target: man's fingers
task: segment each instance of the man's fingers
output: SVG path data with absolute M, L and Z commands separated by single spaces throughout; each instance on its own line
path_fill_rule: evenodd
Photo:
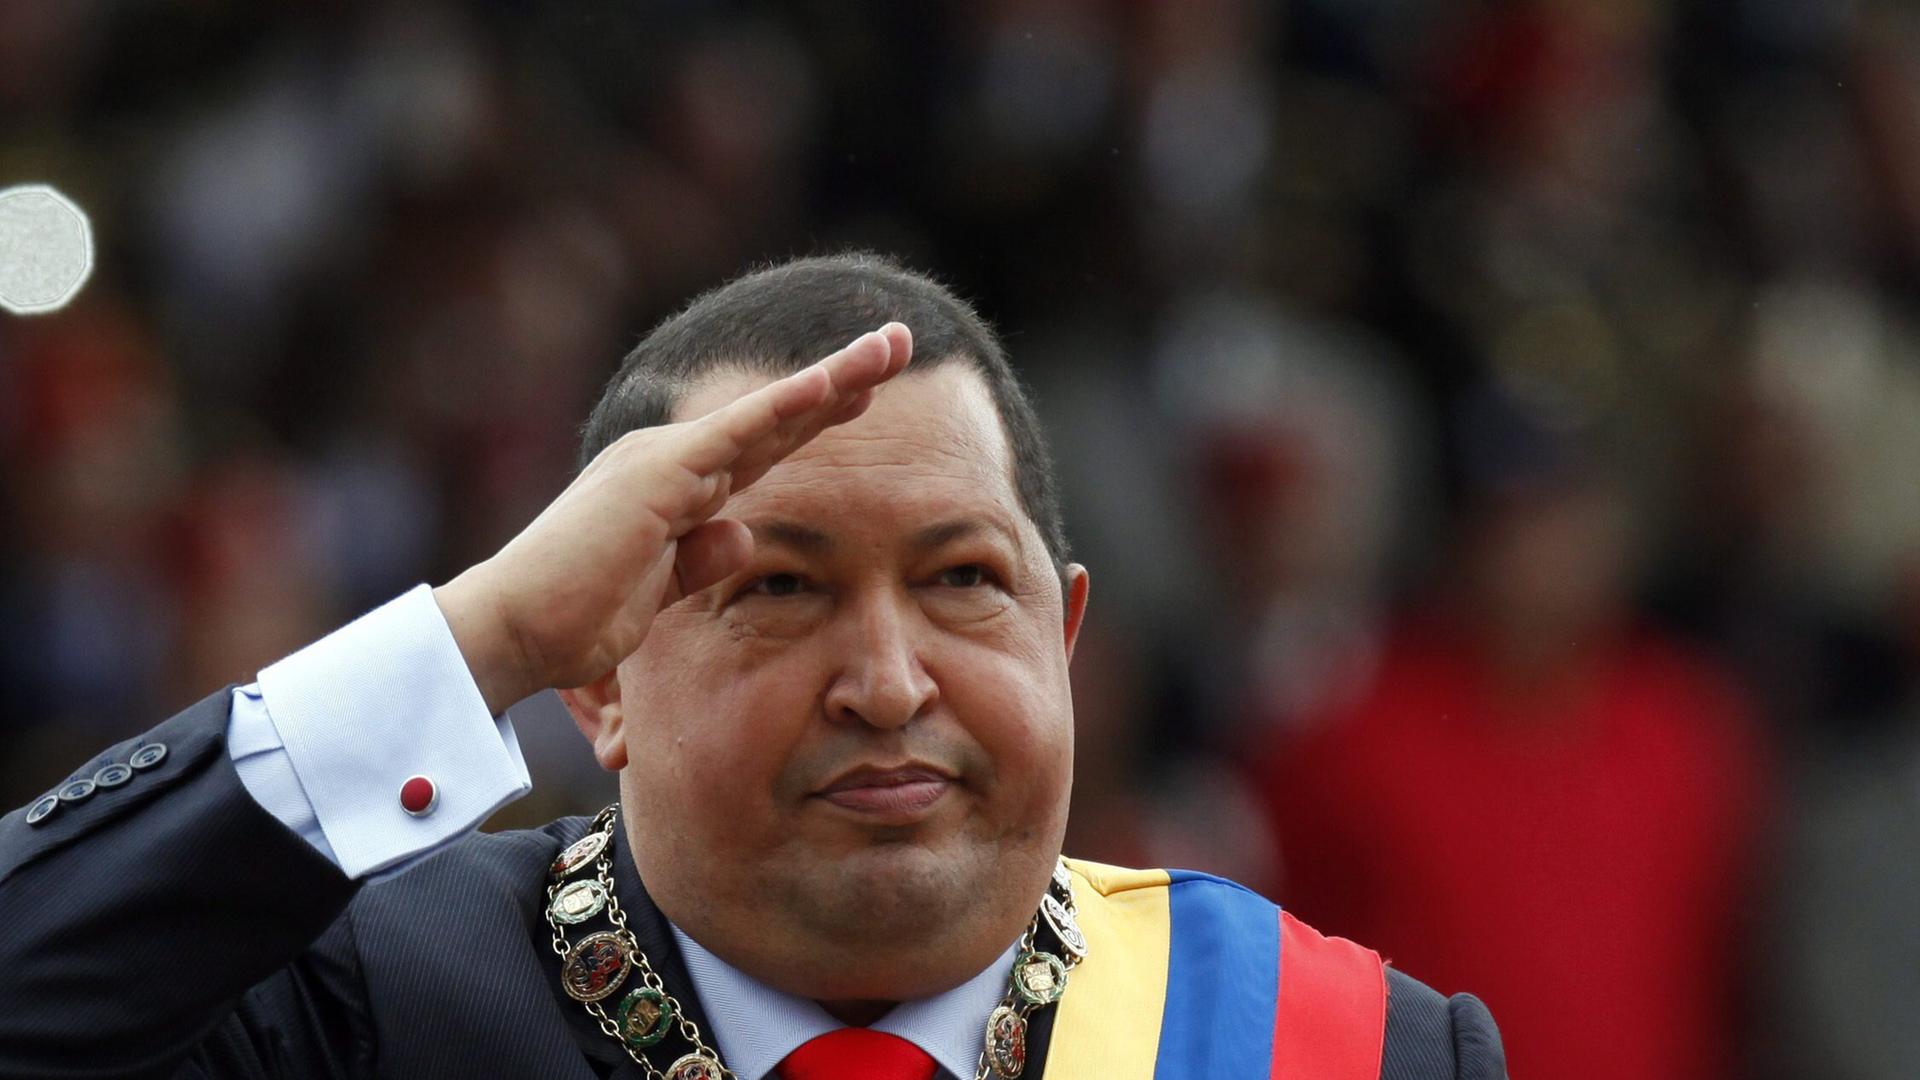
M 900 322 L 890 322 L 860 339 L 848 347 L 823 359 L 816 365 L 828 373 L 833 383 L 833 396 L 841 398 L 878 385 L 902 371 L 911 357 L 912 340 L 910 330 Z M 873 348 L 864 347 L 871 340 Z
M 913 339 L 910 329 L 904 324 L 897 322 L 890 322 L 882 327 L 879 332 L 889 340 L 890 348 L 889 370 L 884 378 L 890 378 L 904 368 L 912 355 Z
M 873 401 L 874 389 L 868 388 L 852 396 L 840 409 L 825 417 L 820 425 L 822 429 L 847 422 L 863 414 Z
M 837 370 L 828 364 L 835 380 L 837 405 L 833 401 L 784 421 L 773 435 L 744 451 L 733 466 L 733 490 L 738 490 L 755 480 L 776 462 L 812 439 L 826 428 L 852 420 L 863 413 L 870 404 L 878 385 L 903 371 L 911 359 L 912 337 L 906 325 L 895 322 L 884 325 L 878 333 L 888 346 L 883 367 L 876 372 L 851 365 L 872 360 L 871 356 L 848 357 L 849 368 Z
M 682 597 L 697 592 L 735 573 L 750 560 L 754 546 L 750 530 L 740 521 L 726 517 L 704 521 L 677 540 L 675 575 Z
M 804 370 L 749 393 L 690 425 L 690 441 L 680 463 L 691 471 L 703 475 L 728 466 L 743 456 L 770 457 L 753 463 L 760 471 L 813 435 L 868 390 L 903 370 L 910 356 L 911 336 L 904 326 L 893 322 L 880 331 L 866 333 L 843 349 Z
M 874 388 L 869 388 L 861 391 L 832 413 L 817 413 L 809 417 L 809 422 L 805 428 L 781 436 L 777 441 L 770 439 L 740 455 L 728 468 L 731 481 L 729 494 L 736 492 L 755 482 L 779 461 L 811 440 L 826 428 L 848 422 L 865 412 L 873 400 Z

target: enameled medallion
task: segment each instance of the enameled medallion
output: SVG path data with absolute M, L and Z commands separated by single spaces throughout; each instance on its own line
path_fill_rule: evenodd
M 555 920 L 565 924 L 574 925 L 593 917 L 607 906 L 607 892 L 598 880 L 589 878 L 570 882 L 556 893 L 550 905 L 550 913 Z
M 599 856 L 609 841 L 611 833 L 607 831 L 599 831 L 588 834 L 567 847 L 554 862 L 551 867 L 551 874 L 556 879 L 564 878 Z
M 718 1062 L 711 1058 L 698 1053 L 690 1053 L 678 1059 L 666 1070 L 667 1080 L 722 1080 L 722 1071 Z
M 562 977 L 563 987 L 570 996 L 581 1002 L 594 1002 L 609 996 L 622 984 L 632 968 L 632 959 L 629 947 L 618 933 L 603 930 L 583 938 L 570 950 L 563 964 Z
M 1084 959 L 1087 954 L 1087 943 L 1073 916 L 1060 901 L 1050 894 L 1042 897 L 1041 910 L 1045 920 L 1065 949 L 1077 959 Z
M 1066 967 L 1060 959 L 1048 953 L 1029 951 L 1014 962 L 1013 984 L 1018 997 L 1035 1006 L 1046 1006 L 1058 1000 L 1065 988 L 1067 977 Z
M 985 1034 L 987 1060 L 994 1076 L 1006 1080 L 1012 1080 L 1022 1073 L 1026 1058 L 1027 1022 L 1014 1008 L 1002 1005 L 990 1015 Z
M 645 1048 L 657 1044 L 669 1033 L 676 1018 L 674 1002 L 661 991 L 643 987 L 630 992 L 618 1006 L 616 1023 L 623 1041 L 636 1048 Z

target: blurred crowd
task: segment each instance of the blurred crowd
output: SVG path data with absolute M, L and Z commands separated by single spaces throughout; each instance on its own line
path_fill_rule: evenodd
M 1787 0 L 1188 0 L 1043 0 L 891 5 L 584 2 L 251 4 L 0 2 L 0 184 L 50 182 L 92 215 L 97 269 L 66 311 L 0 323 L 0 804 L 23 805 L 84 759 L 421 581 L 440 583 L 507 540 L 568 482 L 579 422 L 626 347 L 695 292 L 768 259 L 855 246 L 888 252 L 955 285 L 1000 326 L 1053 434 L 1077 557 L 1093 570 L 1092 614 L 1075 660 L 1078 766 L 1070 851 L 1111 862 L 1199 867 L 1243 881 L 1443 990 L 1480 993 L 1501 1023 L 1518 1078 L 1913 1077 L 1920 1059 L 1920 621 L 1920 13 L 1902 4 Z M 548 694 L 515 708 L 536 786 L 495 828 L 596 809 L 615 792 Z

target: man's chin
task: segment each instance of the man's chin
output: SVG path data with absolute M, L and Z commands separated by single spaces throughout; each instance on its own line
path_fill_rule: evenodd
M 869 843 L 852 847 L 791 843 L 781 859 L 763 863 L 755 893 L 762 899 L 752 938 L 739 943 L 760 953 L 740 956 L 737 965 L 783 990 L 818 1000 L 911 1000 L 939 993 L 976 976 L 1017 940 L 1031 916 L 1051 866 L 1038 867 L 1030 898 L 1024 885 L 1005 878 L 1030 856 L 949 833 L 930 842 Z M 728 953 L 701 938 L 724 957 Z
M 992 896 L 991 882 L 982 880 L 992 861 L 960 844 L 931 845 L 915 842 L 870 844 L 835 853 L 833 857 L 808 859 L 790 880 L 790 911 L 820 939 L 849 948 L 910 949 L 924 943 L 931 944 L 963 930 L 984 915 L 979 906 L 983 895 Z
M 970 859 L 916 841 L 869 844 L 846 852 L 831 861 L 815 864 L 811 875 L 820 913 L 849 928 L 885 925 L 901 929 L 924 922 L 935 925 L 941 911 L 965 903 L 966 897 L 976 887 L 966 870 Z

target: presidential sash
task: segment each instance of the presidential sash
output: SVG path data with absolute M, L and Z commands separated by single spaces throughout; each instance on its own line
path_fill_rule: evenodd
M 1255 893 L 1223 879 L 1189 871 L 1133 870 L 1068 859 L 1079 924 L 1090 946 L 1059 1005 L 1045 1065 L 1045 1080 L 1378 1080 L 1387 1000 L 1384 965 L 1378 954 L 1343 939 L 1324 937 Z

